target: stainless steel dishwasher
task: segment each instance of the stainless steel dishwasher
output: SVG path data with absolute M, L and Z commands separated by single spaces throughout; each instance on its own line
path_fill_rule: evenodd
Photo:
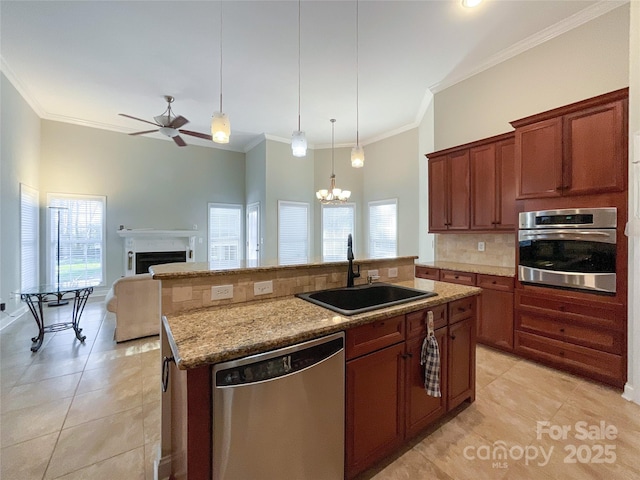
M 309 480 L 313 479 L 324 480 L 342 479 L 344 475 L 344 409 L 345 375 L 344 332 L 288 347 L 216 365 L 213 370 L 213 480 Z

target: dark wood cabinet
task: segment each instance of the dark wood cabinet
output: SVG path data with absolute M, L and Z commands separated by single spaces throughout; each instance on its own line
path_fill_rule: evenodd
M 627 149 L 627 127 L 628 89 L 623 89 L 512 122 L 515 132 L 516 195 L 518 199 L 526 199 L 595 194 L 624 191 L 626 187 L 627 167 L 626 163 Z
M 469 226 L 469 156 L 468 149 L 460 152 L 453 152 L 447 155 L 430 159 L 429 164 L 429 231 L 446 231 L 467 230 Z
M 537 291 L 516 291 L 515 353 L 591 378 L 622 388 L 626 379 L 626 310 L 624 305 L 585 299 L 584 296 L 573 297 L 559 293 L 541 293 Z
M 475 286 L 476 282 L 476 274 L 474 273 L 460 271 L 450 270 L 444 270 L 444 269 L 440 271 L 440 281 L 458 284 L 470 286 Z
M 429 231 L 441 233 L 473 230 L 480 231 L 514 230 L 516 216 L 515 193 L 514 144 L 512 132 L 433 153 L 428 155 L 429 161 Z
M 346 369 L 347 394 L 346 403 L 346 453 L 347 477 L 353 477 L 393 451 L 400 445 L 403 439 L 403 430 L 400 416 L 403 394 L 404 343 L 400 343 L 347 362 Z
M 414 272 L 416 278 L 420 278 L 438 281 L 440 278 L 440 269 L 433 267 L 429 267 L 417 265 L 415 267 L 415 274 Z
M 483 291 L 480 300 L 480 311 L 478 315 L 477 330 L 477 342 L 509 351 L 513 351 L 514 313 L 514 279 L 510 277 L 477 274 L 476 286 L 481 287 Z
M 347 330 L 346 401 L 346 478 L 353 478 L 394 451 L 409 438 L 417 434 L 464 400 L 475 400 L 475 319 L 477 296 L 414 312 Z M 433 314 L 435 334 L 440 352 L 440 381 L 441 397 L 428 396 L 424 387 L 424 366 L 420 365 L 421 349 L 426 335 L 429 311 Z M 397 321 L 403 319 L 403 338 L 392 345 L 388 344 L 398 330 Z M 355 356 L 350 345 L 359 347 Z M 453 320 L 455 325 L 447 325 Z
M 516 221 L 514 151 L 514 138 L 504 140 L 476 147 L 470 149 L 471 205 L 471 222 L 470 229 L 475 230 L 514 230 Z

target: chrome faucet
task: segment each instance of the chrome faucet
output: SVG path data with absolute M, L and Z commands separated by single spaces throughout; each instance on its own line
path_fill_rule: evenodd
M 348 236 L 348 240 L 347 257 L 349 265 L 348 264 L 347 283 L 347 287 L 354 287 L 354 279 L 360 277 L 360 267 L 358 264 L 357 268 L 358 268 L 357 272 L 353 272 L 353 264 L 354 256 L 352 248 L 352 236 L 350 233 Z

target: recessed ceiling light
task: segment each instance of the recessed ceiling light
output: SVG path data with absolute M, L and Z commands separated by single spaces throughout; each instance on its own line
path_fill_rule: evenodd
M 483 1 L 481 0 L 462 0 L 462 6 L 468 8 L 472 8 L 477 6 Z

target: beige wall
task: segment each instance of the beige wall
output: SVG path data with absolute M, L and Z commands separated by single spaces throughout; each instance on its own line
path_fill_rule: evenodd
M 2 94 L 0 105 L 0 116 L 2 123 L 0 134 L 0 286 L 0 300 L 7 304 L 7 313 L 12 313 L 20 308 L 19 298 L 14 298 L 14 292 L 19 291 L 21 278 L 20 269 L 20 184 L 23 183 L 38 190 L 40 179 L 39 165 L 41 146 L 40 136 L 41 122 L 39 118 L 5 76 L 0 73 L 0 90 Z
M 509 122 L 536 113 L 628 86 L 629 78 L 629 3 L 585 24 L 440 92 L 435 94 L 435 149 L 439 150 L 513 130 Z
M 479 234 L 451 235 L 447 234 L 437 236 L 435 256 L 438 261 L 445 261 L 497 266 L 514 268 L 515 264 L 516 241 L 515 234 Z M 485 242 L 485 251 L 482 252 L 478 251 L 478 242 Z

